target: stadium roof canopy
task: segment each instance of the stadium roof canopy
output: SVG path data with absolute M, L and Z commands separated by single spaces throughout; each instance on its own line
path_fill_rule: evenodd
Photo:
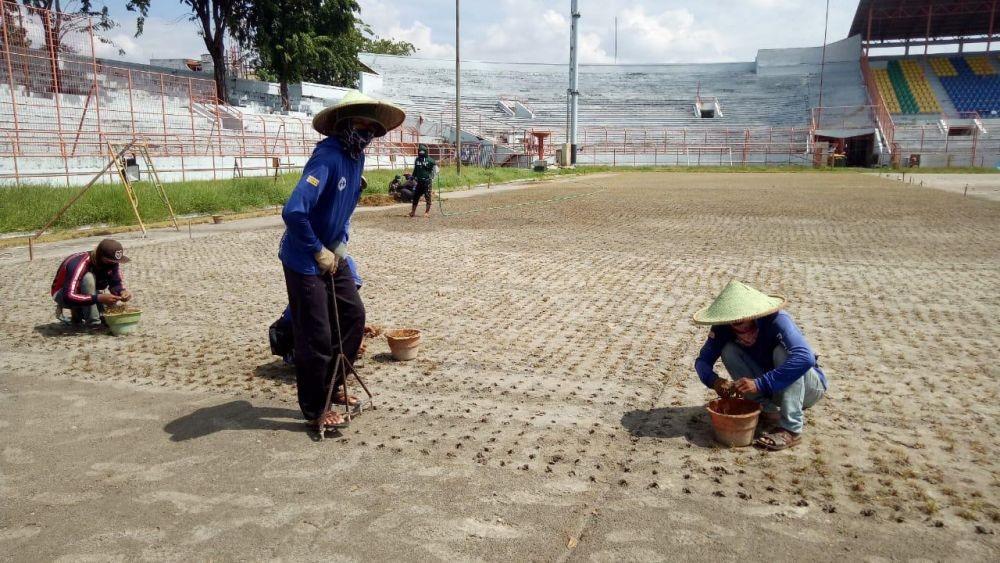
M 972 39 L 978 41 L 992 41 L 1000 27 L 999 0 L 860 0 L 849 35 L 861 35 L 863 42 L 872 47 L 880 47 L 933 44 L 951 44 L 968 42 Z

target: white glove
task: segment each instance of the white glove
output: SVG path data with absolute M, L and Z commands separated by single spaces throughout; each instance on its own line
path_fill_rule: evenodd
M 338 265 L 338 256 L 325 247 L 314 255 L 321 274 L 326 274 L 336 272 Z
M 342 260 L 347 259 L 347 243 L 341 242 L 334 248 L 333 252 L 336 256 Z

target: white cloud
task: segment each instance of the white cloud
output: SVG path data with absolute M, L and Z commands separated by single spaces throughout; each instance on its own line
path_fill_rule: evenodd
M 369 24 L 378 36 L 398 40 L 408 41 L 416 47 L 418 56 L 426 58 L 454 58 L 454 42 L 439 43 L 434 41 L 431 27 L 420 20 L 416 20 L 406 23 L 397 6 L 403 3 L 390 0 L 359 0 L 362 11 L 362 20 Z
M 408 41 L 416 47 L 419 56 L 427 58 L 454 58 L 455 49 L 452 44 L 442 43 L 435 43 L 432 38 L 432 29 L 422 22 L 417 21 L 407 28 L 396 25 L 391 26 L 386 33 L 379 33 L 378 35 L 396 40 Z
M 121 19 L 119 27 L 105 34 L 115 45 L 95 42 L 96 56 L 106 58 L 148 64 L 151 58 L 199 58 L 201 54 L 207 52 L 203 39 L 198 33 L 197 23 L 183 20 L 177 22 L 154 17 L 147 18 L 144 28 L 144 33 L 137 38 L 133 37 L 135 28 L 135 17 Z M 125 52 L 125 56 L 119 55 L 118 50 L 120 46 Z
M 824 4 L 815 0 L 746 0 L 737 3 L 727 0 L 581 0 L 580 58 L 584 63 L 608 63 L 614 60 L 615 16 L 618 20 L 618 61 L 623 63 L 751 61 L 759 48 L 816 46 L 822 42 Z M 462 55 L 463 59 L 518 62 L 563 62 L 569 57 L 569 2 L 562 0 L 479 0 L 462 4 Z M 382 36 L 407 39 L 422 48 L 415 56 L 438 58 L 437 52 L 453 57 L 454 2 L 442 0 L 361 0 L 363 18 Z M 845 35 L 858 0 L 831 0 L 831 40 L 841 39 Z
M 645 7 L 638 5 L 623 10 L 619 19 L 620 32 L 619 49 L 619 62 L 638 62 L 642 61 L 663 62 L 698 62 L 712 60 L 722 60 L 732 57 L 726 52 L 727 36 L 709 26 L 697 25 L 695 16 L 687 9 L 674 9 L 652 14 L 648 13 Z
M 580 58 L 583 63 L 611 63 L 615 57 L 615 17 L 618 21 L 618 63 L 752 61 L 758 49 L 817 46 L 822 42 L 825 2 L 814 0 L 619 0 L 581 0 Z M 462 58 L 469 60 L 562 63 L 568 59 L 570 18 L 568 0 L 466 0 L 462 6 Z M 381 37 L 409 41 L 417 47 L 417 58 L 452 58 L 454 54 L 454 0 L 360 0 L 362 18 Z M 188 21 L 180 8 L 168 15 L 148 18 L 144 35 L 134 40 L 134 16 L 121 16 L 122 26 L 109 35 L 127 51 L 126 60 L 146 63 L 151 57 L 164 58 L 197 57 L 206 51 L 195 22 Z M 830 41 L 844 38 L 859 0 L 830 0 Z M 99 55 L 118 58 L 112 46 L 98 45 Z

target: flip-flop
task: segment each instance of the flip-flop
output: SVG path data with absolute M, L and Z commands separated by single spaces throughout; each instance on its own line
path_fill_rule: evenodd
M 784 429 L 780 429 L 761 435 L 754 443 L 759 447 L 772 451 L 778 451 L 793 447 L 801 442 L 801 434 L 796 434 Z

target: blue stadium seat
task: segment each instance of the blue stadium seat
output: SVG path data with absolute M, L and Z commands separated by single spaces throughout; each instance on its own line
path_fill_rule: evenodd
M 1000 74 L 984 75 L 977 75 L 970 66 L 965 57 L 951 57 L 950 61 L 957 72 L 957 76 L 939 76 L 940 81 L 951 98 L 956 109 L 960 112 L 977 112 L 983 117 L 999 117 L 994 112 L 1000 113 Z

